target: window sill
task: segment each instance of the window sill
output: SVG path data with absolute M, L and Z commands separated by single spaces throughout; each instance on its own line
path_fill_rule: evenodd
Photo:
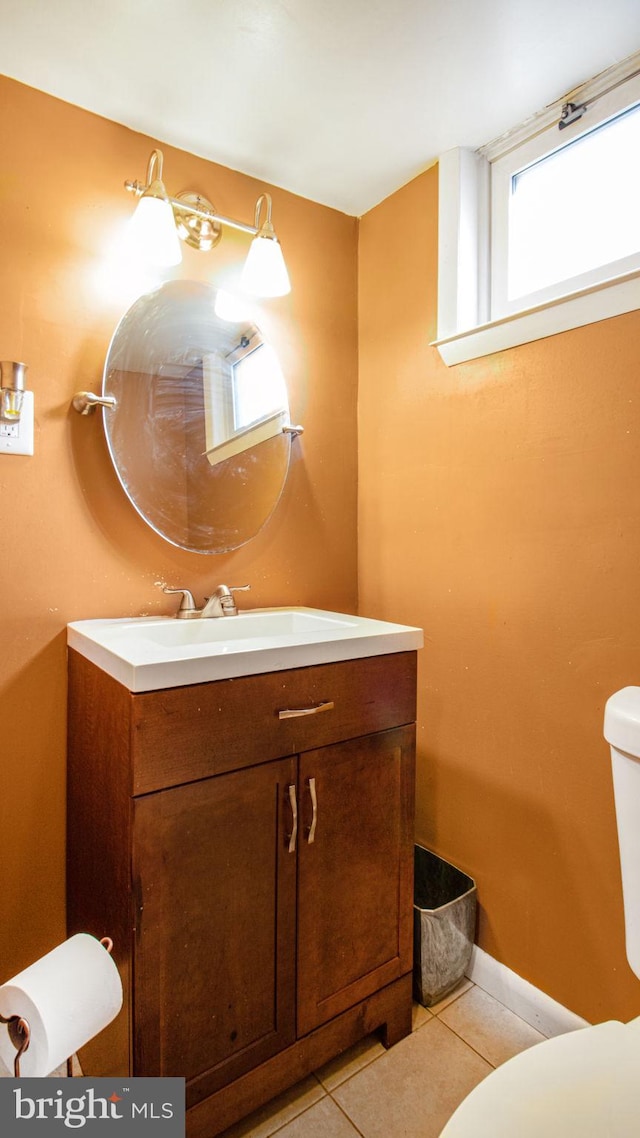
M 475 359 L 522 344 L 530 342 L 640 308 L 640 272 L 637 270 L 522 311 L 434 341 L 431 346 L 436 347 L 445 363 L 449 366 Z
M 284 411 L 280 411 L 236 433 L 229 438 L 208 448 L 205 453 L 210 464 L 214 466 L 228 459 L 244 452 L 264 441 L 283 433 L 283 429 L 288 422 L 288 416 Z

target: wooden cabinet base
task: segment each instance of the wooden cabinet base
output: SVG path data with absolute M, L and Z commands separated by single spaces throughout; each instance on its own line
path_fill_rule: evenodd
M 212 1138 L 376 1030 L 388 1047 L 411 1031 L 412 989 L 413 805 L 415 777 L 415 653 L 401 653 L 146 693 L 130 693 L 81 655 L 69 650 L 68 872 L 67 909 L 69 935 L 82 931 L 111 937 L 125 992 L 123 1011 L 80 1055 L 87 1076 L 185 1076 L 188 1138 Z M 285 710 L 330 704 L 331 716 L 280 717 Z
M 378 1031 L 384 1046 L 390 1047 L 411 1032 L 412 1014 L 412 977 L 409 973 L 303 1038 L 191 1109 L 187 1113 L 187 1138 L 212 1138 L 280 1093 L 286 1090 L 368 1034 Z

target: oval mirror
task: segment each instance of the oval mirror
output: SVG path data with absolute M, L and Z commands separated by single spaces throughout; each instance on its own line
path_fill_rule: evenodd
M 159 534 L 177 547 L 204 554 L 220 553 L 237 548 L 255 536 L 269 518 L 280 497 L 288 472 L 291 434 L 286 386 L 275 353 L 255 324 L 224 319 L 215 311 L 221 295 L 211 286 L 193 281 L 170 281 L 136 301 L 121 320 L 110 343 L 103 378 L 103 396 L 115 397 L 115 407 L 102 410 L 108 447 L 121 484 L 136 511 Z

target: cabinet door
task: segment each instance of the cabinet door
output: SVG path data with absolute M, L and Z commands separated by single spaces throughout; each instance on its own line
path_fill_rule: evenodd
M 298 1035 L 303 1035 L 412 969 L 413 794 L 414 790 L 414 727 L 407 727 L 368 736 L 301 755 L 299 789 L 303 825 L 299 843 L 298 928 Z M 315 830 L 310 832 L 313 821 L 313 790 L 317 804 Z
M 295 914 L 296 856 L 288 850 L 292 814 L 288 787 L 295 783 L 296 759 L 283 759 L 134 799 L 134 889 L 137 893 L 138 911 L 135 952 L 134 1074 L 185 1076 L 190 1106 L 283 1048 L 295 1038 Z

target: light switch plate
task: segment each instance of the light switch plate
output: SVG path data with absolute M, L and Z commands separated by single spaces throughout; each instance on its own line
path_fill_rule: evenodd
M 25 390 L 20 419 L 17 423 L 8 423 L 0 418 L 0 454 L 33 455 L 34 451 L 34 392 Z

